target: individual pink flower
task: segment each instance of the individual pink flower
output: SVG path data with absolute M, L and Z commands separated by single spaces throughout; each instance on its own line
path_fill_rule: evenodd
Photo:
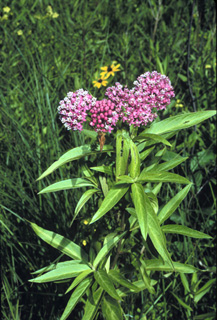
M 58 111 L 60 115 L 60 119 L 61 121 L 68 130 L 77 130 L 81 131 L 83 128 L 83 124 L 86 120 L 87 115 L 87 111 L 92 107 L 93 107 L 96 102 L 96 98 L 92 97 L 88 92 L 82 89 L 80 89 L 75 92 L 69 92 L 65 98 L 61 101 L 59 103 Z

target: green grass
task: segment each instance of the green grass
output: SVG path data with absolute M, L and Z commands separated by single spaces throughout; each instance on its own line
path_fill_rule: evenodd
M 82 175 L 81 163 L 76 161 L 60 169 L 42 181 L 36 182 L 41 173 L 61 155 L 68 150 L 83 143 L 86 139 L 82 133 L 65 131 L 58 118 L 57 111 L 58 103 L 67 93 L 83 87 L 99 98 L 104 97 L 105 88 L 99 90 L 93 87 L 92 82 L 100 71 L 100 67 L 115 61 L 121 64 L 121 70 L 110 81 L 111 86 L 117 81 L 130 86 L 137 77 L 146 71 L 156 70 L 169 76 L 177 96 L 168 108 L 160 117 L 164 118 L 184 112 L 199 110 L 215 109 L 216 60 L 215 55 L 216 17 L 214 1 L 199 1 L 195 4 L 190 39 L 190 56 L 187 51 L 192 5 L 192 1 L 171 0 L 159 7 L 160 2 L 152 0 L 148 1 L 121 0 L 113 1 L 4 1 L 4 7 L 9 6 L 8 20 L 1 18 L 1 102 L 0 120 L 2 129 L 0 134 L 1 168 L 0 167 L 2 250 L 2 311 L 3 319 L 57 319 L 63 310 L 68 297 L 64 297 L 65 285 L 46 284 L 42 285 L 30 284 L 31 272 L 50 263 L 58 258 L 56 251 L 40 241 L 26 223 L 25 219 L 36 223 L 43 227 L 64 235 L 79 244 L 85 239 L 91 239 L 94 234 L 93 230 L 83 224 L 83 219 L 92 216 L 96 207 L 93 202 L 80 213 L 74 223 L 70 226 L 74 210 L 82 192 L 77 190 L 44 195 L 36 195 L 42 188 L 65 177 L 78 177 Z M 156 288 L 157 296 L 151 296 L 144 292 L 125 303 L 126 319 L 178 319 L 187 319 L 189 311 L 178 303 L 174 294 L 191 306 L 196 320 L 198 315 L 215 312 L 215 291 L 212 285 L 208 292 L 195 304 L 184 284 L 188 281 L 191 294 L 198 283 L 199 289 L 214 277 L 215 265 L 215 239 L 199 241 L 179 236 L 170 235 L 171 246 L 170 250 L 176 259 L 188 262 L 205 271 L 198 274 L 198 279 L 192 279 L 188 274 L 185 281 L 177 275 L 165 276 L 161 275 Z M 211 119 L 196 127 L 183 131 L 176 137 L 173 146 L 181 155 L 189 157 L 188 161 L 180 166 L 177 172 L 188 177 L 195 185 L 184 202 L 171 219 L 216 237 L 214 213 L 216 209 L 215 190 L 216 186 L 215 173 L 215 119 Z M 178 191 L 169 186 L 160 191 L 161 205 Z M 60 15 L 56 18 L 46 17 L 48 4 Z M 81 319 L 81 304 L 75 310 L 74 319 Z M 176 99 L 182 100 L 183 108 L 175 108 Z M 189 88 L 189 82 L 193 95 L 193 101 Z M 203 319 L 215 319 L 211 315 Z M 18 35 L 20 29 L 24 34 Z M 0 16 L 4 14 L 1 8 Z

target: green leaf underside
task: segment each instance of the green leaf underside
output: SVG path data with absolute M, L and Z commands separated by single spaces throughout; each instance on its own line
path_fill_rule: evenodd
M 134 285 L 128 280 L 119 272 L 117 270 L 111 269 L 113 270 L 110 270 L 108 274 L 110 278 L 111 278 L 113 282 L 116 282 L 123 286 L 127 288 L 136 291 L 134 290 L 139 290 L 137 289 L 139 288 Z
M 94 274 L 95 279 L 100 286 L 113 298 L 117 300 L 119 300 L 121 299 L 118 295 L 116 291 L 112 281 L 110 279 L 106 271 L 104 270 L 98 270 L 100 271 L 95 271 Z
M 54 270 L 48 272 L 36 278 L 29 280 L 31 282 L 39 283 L 50 282 L 59 280 L 68 279 L 74 277 L 75 277 L 82 272 L 86 270 L 89 270 L 90 268 L 89 266 L 85 264 L 81 264 L 75 265 L 71 264 L 73 265 L 65 267 L 58 268 Z
M 158 218 L 161 224 L 171 216 L 173 212 L 177 209 L 179 205 L 184 199 L 187 195 L 191 188 L 192 184 L 189 184 L 171 199 L 161 210 L 158 215 Z
M 90 299 L 88 296 L 88 298 L 85 307 L 85 312 L 83 317 L 82 320 L 94 320 L 96 314 L 99 307 L 100 301 L 102 297 L 103 291 L 103 289 L 102 288 L 98 288 L 93 294 Z
M 47 243 L 58 250 L 72 258 L 77 260 L 81 260 L 84 262 L 88 262 L 88 257 L 84 250 L 76 244 L 68 239 L 54 232 L 44 229 L 40 227 L 34 223 L 30 223 L 33 229 L 38 236 Z
M 45 272 L 46 272 L 59 268 L 69 266 L 73 267 L 73 265 L 77 265 L 82 264 L 81 260 L 69 260 L 71 261 L 67 261 L 55 263 L 48 266 L 42 268 L 36 271 L 31 273 L 32 274 L 41 274 Z
M 186 184 L 190 184 L 191 182 L 185 178 L 177 174 L 170 173 L 165 171 L 157 172 L 157 173 L 154 171 L 147 171 L 149 172 L 142 171 L 139 177 L 138 178 L 138 182 L 142 183 L 147 182 L 166 182 L 175 183 Z
M 120 305 L 116 300 L 111 297 L 107 295 L 105 295 L 102 301 L 102 308 L 103 316 L 104 316 L 106 320 L 121 320 L 123 319 L 122 315 L 122 311 Z
M 117 243 L 126 233 L 127 232 L 125 232 L 121 234 L 117 236 L 116 236 L 112 239 L 108 240 L 100 250 L 97 255 L 93 263 L 93 266 L 95 269 L 100 262 L 110 251 Z
M 80 273 L 74 280 L 70 286 L 65 293 L 66 294 L 73 289 L 84 279 L 90 274 L 94 272 L 93 270 L 89 269 L 90 270 L 86 270 Z
M 150 205 L 150 203 L 146 201 L 146 196 L 142 185 L 138 183 L 135 183 L 131 185 L 131 187 L 134 203 L 135 208 L 137 217 L 142 235 L 144 238 L 146 240 L 148 232 L 148 217 L 147 219 L 148 214 L 148 210 L 150 210 L 149 203 Z
M 60 320 L 64 320 L 68 318 L 71 313 L 80 299 L 85 293 L 89 286 L 91 285 L 92 279 L 88 278 L 82 281 L 74 291 L 71 296 L 63 313 L 60 319 Z
M 154 123 L 148 128 L 141 133 L 141 135 L 143 134 L 152 133 L 157 134 L 161 134 L 173 131 L 175 131 L 191 127 L 192 126 L 196 125 L 205 120 L 217 114 L 215 110 L 208 110 L 206 111 L 201 111 L 174 116 L 159 122 L 155 123 Z
M 98 191 L 97 189 L 92 189 L 88 190 L 82 195 L 77 204 L 75 209 L 74 218 L 75 220 L 75 218 L 80 211 L 86 203 L 92 196 L 92 195 Z
M 113 151 L 113 147 L 109 145 L 104 145 L 103 149 L 104 150 L 100 151 L 100 147 L 98 146 L 96 151 L 94 151 L 92 150 L 90 145 L 84 145 L 72 149 L 67 152 L 63 155 L 48 168 L 37 180 L 39 180 L 45 177 L 61 166 L 71 161 L 79 159 L 85 156 L 86 156 L 97 153 L 104 152 Z
M 194 266 L 173 261 L 173 268 L 166 262 L 164 262 L 160 259 L 151 259 L 149 260 L 145 260 L 146 268 L 147 272 L 148 270 L 153 271 L 160 271 L 171 272 L 173 271 L 181 273 L 193 273 L 199 271 Z
M 121 183 L 116 183 L 109 191 L 105 198 L 104 199 L 100 207 L 93 217 L 90 223 L 90 224 L 95 222 L 98 220 L 114 207 L 125 194 L 128 191 L 129 187 L 128 185 Z
M 194 230 L 185 226 L 173 224 L 169 224 L 171 225 L 165 225 L 161 227 L 161 228 L 164 233 L 174 233 L 179 234 L 190 237 L 194 238 L 203 239 L 211 239 L 212 237 L 202 232 Z
M 149 139 L 153 140 L 157 142 L 161 142 L 166 145 L 171 147 L 171 145 L 166 139 L 161 136 L 154 134 L 145 134 L 141 133 L 143 134 L 137 135 L 139 136 L 135 138 L 135 141 L 142 140 L 141 142 L 145 140 L 149 140 Z
M 154 246 L 165 262 L 167 262 L 173 269 L 173 264 L 170 256 L 166 246 L 165 236 L 160 227 L 160 225 L 157 217 L 146 194 L 144 195 L 147 207 L 148 227 L 148 233 L 152 242 Z
M 54 192 L 59 191 L 70 189 L 73 189 L 85 187 L 95 187 L 89 180 L 82 178 L 72 178 L 74 179 L 69 179 L 57 182 L 45 188 L 38 193 L 39 194 Z

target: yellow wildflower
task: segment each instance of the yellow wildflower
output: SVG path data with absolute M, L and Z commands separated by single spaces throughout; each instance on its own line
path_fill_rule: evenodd
M 9 13 L 11 11 L 10 7 L 7 6 L 3 8 L 3 12 L 5 13 Z
M 107 66 L 101 67 L 101 70 L 103 70 L 103 72 L 99 74 L 102 76 L 105 76 L 107 73 L 108 78 L 110 75 L 114 76 L 114 73 L 120 71 L 120 69 L 118 69 L 120 66 L 120 64 L 119 64 L 115 66 L 115 65 L 113 62 L 111 66 Z
M 0 18 L 2 20 L 8 20 L 8 16 L 9 15 L 5 14 L 1 17 Z
M 176 103 L 180 103 L 182 101 L 178 99 L 177 99 Z
M 54 19 L 58 17 L 60 15 L 58 13 L 54 12 L 52 16 L 53 19 L 54 17 Z
M 47 15 L 52 16 L 53 14 L 53 10 L 51 6 L 49 6 L 51 5 L 47 6 L 46 12 L 47 10 Z
M 23 31 L 22 30 L 18 30 L 17 32 L 18 36 L 22 36 L 23 35 Z
M 106 86 L 108 82 L 109 81 L 104 81 L 110 76 L 106 75 L 108 76 L 101 76 L 101 78 L 95 81 L 93 81 L 94 87 L 100 88 L 102 86 Z
M 87 222 L 89 221 L 85 220 L 82 222 L 86 225 L 89 223 Z
M 205 65 L 205 69 L 211 69 L 211 65 L 210 64 L 206 64 L 208 65 Z
M 174 106 L 178 108 L 179 106 L 181 108 L 185 106 L 182 104 L 177 104 Z
M 87 241 L 85 240 L 82 241 L 83 246 L 86 246 L 87 245 Z

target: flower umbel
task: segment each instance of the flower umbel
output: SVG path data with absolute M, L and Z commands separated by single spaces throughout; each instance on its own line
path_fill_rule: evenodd
M 101 76 L 101 78 L 97 80 L 93 81 L 94 87 L 97 87 L 98 89 L 102 86 L 106 86 L 108 82 L 108 81 L 105 80 L 109 77 L 107 76 Z
M 100 69 L 104 71 L 100 73 L 101 76 L 105 76 L 105 74 L 108 78 L 110 75 L 114 76 L 115 74 L 113 73 L 120 71 L 119 66 L 120 68 L 120 64 L 119 64 L 115 66 L 114 62 L 111 66 L 107 66 L 101 67 L 102 68 Z

